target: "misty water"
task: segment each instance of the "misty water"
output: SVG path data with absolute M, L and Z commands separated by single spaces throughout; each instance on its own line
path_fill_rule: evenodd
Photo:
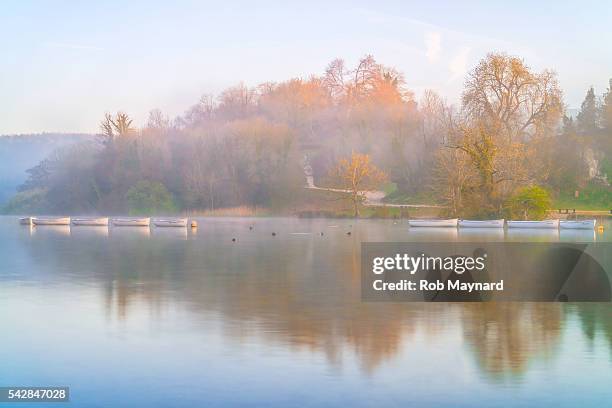
M 405 221 L 367 220 L 232 219 L 228 218 L 200 219 L 197 231 L 178 229 L 19 226 L 16 217 L 1 217 L 0 224 L 0 386 L 70 386 L 71 406 L 102 407 L 330 406 L 335 405 L 355 407 L 412 406 L 499 407 L 516 406 L 592 407 L 608 405 L 612 397 L 612 309 L 610 304 L 513 303 L 365 303 L 360 300 L 360 241 L 453 240 L 573 241 L 612 241 L 610 222 L 602 235 L 591 231 L 517 231 L 409 230 Z

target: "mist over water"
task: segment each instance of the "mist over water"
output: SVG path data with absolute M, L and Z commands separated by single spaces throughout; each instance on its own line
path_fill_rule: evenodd
M 49 134 L 17 135 L 8 136 L 0 135 L 0 208 L 4 207 L 7 201 L 11 199 L 16 193 L 19 186 L 27 179 L 28 175 L 27 170 L 37 165 L 40 161 L 49 157 L 52 153 L 67 147 L 72 144 L 86 141 L 92 139 L 92 135 L 76 134 L 65 134 L 47 133 Z
M 284 218 L 199 219 L 198 230 L 172 229 L 73 227 L 23 227 L 12 216 L 0 218 L 0 321 L 4 327 L 0 352 L 0 384 L 71 386 L 71 406 L 325 406 L 343 404 L 353 406 L 509 406 L 599 406 L 612 397 L 612 315 L 608 304 L 511 303 L 443 304 L 367 303 L 360 298 L 360 245 L 362 241 L 477 240 L 611 241 L 609 222 L 604 234 L 570 233 L 545 234 L 515 232 L 499 236 L 491 231 L 466 233 L 462 230 L 408 230 L 406 223 L 380 220 L 304 220 Z

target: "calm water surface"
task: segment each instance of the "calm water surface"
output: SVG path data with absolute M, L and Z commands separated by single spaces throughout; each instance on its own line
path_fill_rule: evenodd
M 505 407 L 510 406 L 599 407 L 612 405 L 612 306 L 608 304 L 550 304 L 528 303 L 457 304 L 396 304 L 360 302 L 360 242 L 417 240 L 612 241 L 610 223 L 603 235 L 588 231 L 536 232 L 532 231 L 486 232 L 440 230 L 409 231 L 405 223 L 388 221 L 265 219 L 200 219 L 197 232 L 180 229 L 69 227 L 23 227 L 14 218 L 0 217 L 0 386 L 70 386 L 72 403 L 47 406 L 110 407 L 289 406 L 410 407 Z

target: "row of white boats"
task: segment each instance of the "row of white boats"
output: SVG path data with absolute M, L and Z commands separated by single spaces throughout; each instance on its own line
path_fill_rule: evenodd
M 477 228 L 504 228 L 507 224 L 507 228 L 550 229 L 580 229 L 593 230 L 596 225 L 596 219 L 580 220 L 560 220 L 556 219 L 537 221 L 507 221 L 503 219 L 491 220 L 466 220 L 454 218 L 456 219 L 412 219 L 408 221 L 410 227 Z M 188 223 L 188 218 L 153 218 L 122 217 L 110 219 L 106 217 L 73 218 L 69 217 L 25 217 L 20 219 L 20 224 L 31 225 L 62 225 L 89 226 L 132 226 L 147 227 L 152 224 L 157 227 L 186 227 Z
M 563 220 L 555 219 L 536 221 L 514 221 L 501 219 L 493 220 L 465 220 L 456 218 L 454 219 L 412 219 L 408 221 L 410 227 L 425 227 L 464 228 L 503 228 L 507 225 L 508 228 L 535 229 L 584 229 L 591 230 L 595 229 L 596 223 L 596 219 L 580 220 Z
M 108 217 L 84 217 L 80 218 L 62 217 L 25 217 L 20 219 L 20 223 L 24 225 L 65 225 L 86 226 L 106 226 L 111 225 L 119 227 L 125 226 L 148 227 L 152 224 L 157 227 L 187 227 L 188 223 L 188 218 L 157 218 L 121 217 L 109 219 Z

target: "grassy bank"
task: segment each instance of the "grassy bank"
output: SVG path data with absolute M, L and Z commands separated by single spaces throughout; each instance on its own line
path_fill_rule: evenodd
M 427 204 L 434 205 L 438 204 L 432 193 L 428 192 L 423 192 L 416 194 L 409 194 L 398 189 L 396 183 L 387 183 L 383 189 L 386 195 L 382 201 L 387 204 L 407 204 L 411 205 L 418 204 Z
M 590 186 L 578 192 L 579 196 L 576 198 L 573 193 L 565 192 L 560 193 L 553 203 L 553 209 L 572 209 L 590 211 L 608 211 L 612 209 L 612 189 L 610 188 L 595 186 Z

